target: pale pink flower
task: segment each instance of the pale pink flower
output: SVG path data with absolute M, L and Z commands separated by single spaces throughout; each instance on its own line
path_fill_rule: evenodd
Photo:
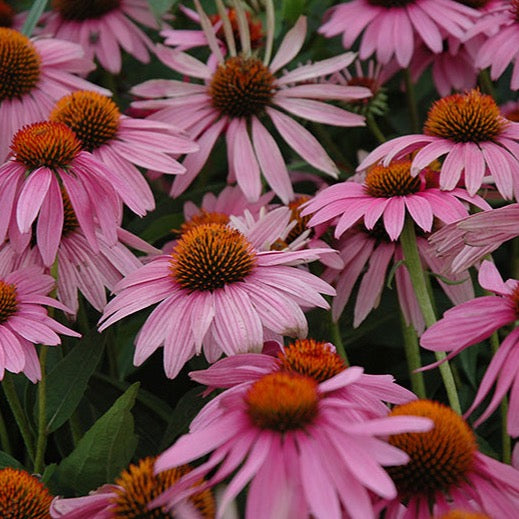
M 181 480 L 154 503 L 170 507 L 193 491 L 188 487 L 199 478 L 213 472 L 207 484 L 212 486 L 230 477 L 217 513 L 220 518 L 227 505 L 248 485 L 245 517 L 305 517 L 309 515 L 321 519 L 338 519 L 344 517 L 375 519 L 371 494 L 391 499 L 396 496 L 396 489 L 382 466 L 405 464 L 409 458 L 399 450 L 390 447 L 385 440 L 387 434 L 429 430 L 431 423 L 428 419 L 400 417 L 393 419 L 386 417 L 366 418 L 358 409 L 358 404 L 339 397 L 338 393 L 359 381 L 363 373 L 362 368 L 352 366 L 320 383 L 308 376 L 288 371 L 277 371 L 227 389 L 201 411 L 190 431 L 156 459 L 155 471 L 159 472 L 208 455 L 208 459 Z
M 300 306 L 329 308 L 328 304 L 320 293 L 331 295 L 335 293 L 329 285 L 313 275 L 293 266 L 315 260 L 331 250 L 321 249 L 294 251 L 261 251 L 265 243 L 273 243 L 284 230 L 278 226 L 286 217 L 287 208 L 280 208 L 254 226 L 247 235 L 226 225 L 213 223 L 196 226 L 181 236 L 171 255 L 158 256 L 120 282 L 114 290 L 118 294 L 106 307 L 101 322 L 100 330 L 137 311 L 160 302 L 151 314 L 137 336 L 134 363 L 140 366 L 159 346 L 164 346 L 164 368 L 168 377 L 173 378 L 193 355 L 200 353 L 203 347 L 206 358 L 212 363 L 223 353 L 230 355 L 242 352 L 261 350 L 266 333 L 304 337 L 307 333 L 307 321 Z
M 90 59 L 97 58 L 102 67 L 113 74 L 118 74 L 121 70 L 122 61 L 121 56 L 121 48 L 141 62 L 148 63 L 153 46 L 152 40 L 132 21 L 134 20 L 149 28 L 158 29 L 158 24 L 146 0 L 108 0 L 94 2 L 90 1 L 81 3 L 69 0 L 53 0 L 51 4 L 53 9 L 41 18 L 44 24 L 43 33 L 80 44 Z
M 328 37 L 332 37 L 341 34 L 344 48 L 350 49 L 358 37 L 362 34 L 359 50 L 360 59 L 368 59 L 374 52 L 379 63 L 386 64 L 394 57 L 403 69 L 408 66 L 414 53 L 416 43 L 423 43 L 435 54 L 443 51 L 443 39 L 446 34 L 462 40 L 466 30 L 473 25 L 473 20 L 479 16 L 479 12 L 452 0 L 412 0 L 393 2 L 378 0 L 353 0 L 333 7 L 325 14 L 325 22 L 318 31 Z
M 335 237 L 338 238 L 361 219 L 368 230 L 372 230 L 381 217 L 386 231 L 392 241 L 397 240 L 402 231 L 406 214 L 425 232 L 431 232 L 434 216 L 446 224 L 467 216 L 467 209 L 460 200 L 466 201 L 485 209 L 490 207 L 483 199 L 477 196 L 470 196 L 464 189 L 456 188 L 449 192 L 442 191 L 436 187 L 428 187 L 435 172 L 423 168 L 416 177 L 411 175 L 411 160 L 404 159 L 391 162 L 387 161 L 387 165 L 376 165 L 368 170 L 363 183 L 348 181 L 336 184 L 320 192 L 304 206 L 303 215 L 314 213 L 308 225 L 313 226 L 338 218 L 335 228 Z M 364 162 L 374 163 L 368 157 Z
M 452 358 L 468 347 L 489 337 L 493 333 L 503 327 L 515 323 L 519 318 L 519 281 L 511 279 L 504 282 L 494 264 L 485 260 L 480 267 L 478 279 L 480 284 L 485 290 L 496 293 L 496 295 L 479 297 L 461 304 L 445 312 L 443 318 L 433 325 L 423 334 L 420 342 L 421 346 L 429 350 L 449 352 L 447 358 Z M 492 386 L 496 384 L 495 391 L 491 401 L 485 411 L 475 422 L 476 426 L 488 418 L 497 407 L 506 394 L 510 389 L 510 400 L 508 416 L 508 431 L 511 436 L 519 436 L 519 382 L 517 368 L 519 361 L 519 331 L 517 327 L 509 334 L 493 357 L 480 384 L 474 401 L 465 415 L 471 414 L 474 409 L 481 404 L 491 390 Z
M 0 87 L 0 130 L 2 137 L 0 141 L 0 162 L 4 161 L 7 156 L 11 139 L 22 126 L 46 119 L 57 99 L 77 89 L 95 90 L 106 95 L 112 95 L 109 91 L 93 84 L 74 74 L 85 75 L 94 68 L 93 62 L 84 58 L 83 48 L 76 44 L 49 38 L 37 38 L 31 40 L 17 31 L 7 28 L 0 28 L 0 46 L 2 58 L 0 62 L 0 71 L 2 75 L 2 83 Z
M 15 373 L 23 372 L 32 382 L 37 382 L 41 377 L 40 363 L 34 345 L 39 344 L 51 346 L 61 344 L 61 340 L 57 333 L 63 334 L 74 337 L 81 337 L 78 333 L 64 326 L 48 316 L 45 306 L 49 306 L 66 311 L 70 311 L 63 304 L 47 296 L 54 286 L 54 279 L 50 276 L 42 274 L 37 268 L 26 268 L 14 271 L 1 277 L 0 282 L 0 379 L 3 378 L 5 370 Z
M 458 414 L 448 407 L 438 402 L 423 400 L 417 400 L 395 407 L 389 416 L 412 415 L 432 419 L 435 426 L 429 431 L 391 435 L 388 440 L 390 444 L 408 453 L 411 459 L 407 465 L 393 466 L 386 468 L 394 481 L 399 493 L 398 498 L 386 503 L 387 507 L 383 517 L 389 519 L 429 519 L 438 517 L 454 508 L 458 508 L 483 513 L 492 518 L 512 519 L 516 517 L 519 494 L 519 471 L 508 465 L 499 462 L 479 452 L 475 435 L 471 429 Z
M 147 119 L 135 119 L 120 113 L 118 107 L 111 99 L 96 92 L 88 91 L 78 91 L 61 98 L 56 104 L 49 117 L 50 121 L 64 123 L 73 130 L 81 142 L 83 149 L 91 153 L 94 157 L 107 166 L 111 173 L 111 182 L 125 203 L 132 211 L 141 216 L 155 207 L 153 194 L 147 182 L 136 166 L 151 169 L 162 174 L 182 174 L 186 169 L 173 157 L 186 153 L 197 151 L 199 147 L 177 128 L 169 124 Z
M 261 172 L 271 188 L 285 203 L 293 198 L 293 189 L 285 162 L 278 145 L 261 120 L 265 118 L 270 120 L 288 146 L 312 166 L 333 176 L 338 174 L 337 168 L 316 138 L 305 128 L 293 119 L 292 115 L 320 123 L 349 127 L 364 125 L 364 118 L 322 101 L 332 100 L 349 101 L 368 97 L 371 93 L 367 88 L 328 84 L 313 84 L 314 80 L 342 69 L 353 61 L 354 53 L 347 53 L 315 63 L 298 67 L 287 73 L 278 73 L 296 57 L 304 42 L 306 31 L 306 17 L 301 17 L 293 29 L 286 34 L 275 57 L 270 60 L 270 52 L 267 48 L 264 62 L 251 54 L 250 47 L 240 54 L 223 58 L 213 34 L 208 36 L 213 54 L 219 62 L 210 61 L 207 65 L 188 54 L 162 46 L 157 48 L 157 55 L 163 63 L 185 76 L 201 80 L 197 83 L 169 80 L 151 80 L 133 88 L 131 93 L 151 100 L 133 102 L 133 107 L 156 110 L 150 118 L 173 122 L 187 131 L 200 144 L 200 151 L 188 156 L 183 162 L 187 173 L 174 179 L 171 196 L 177 196 L 184 192 L 205 164 L 219 136 L 224 133 L 226 139 L 230 182 L 236 180 L 240 188 L 249 200 L 257 201 L 261 193 Z
M 415 176 L 433 161 L 444 156 L 440 174 L 440 188 L 444 190 L 453 190 L 462 179 L 468 192 L 472 195 L 482 186 L 485 175 L 490 174 L 500 194 L 507 200 L 519 195 L 519 124 L 509 121 L 500 115 L 499 108 L 491 97 L 474 90 L 465 94 L 454 94 L 436 101 L 430 110 L 424 128 L 424 134 L 407 135 L 393 139 L 382 144 L 369 154 L 367 158 L 360 164 L 359 169 L 365 169 L 382 160 L 384 165 L 388 165 L 393 159 L 405 156 L 419 149 L 413 159 L 411 174 Z

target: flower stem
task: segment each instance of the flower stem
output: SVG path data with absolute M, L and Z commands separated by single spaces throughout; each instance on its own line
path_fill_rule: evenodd
M 348 366 L 350 365 L 345 349 L 342 339 L 340 328 L 338 322 L 334 322 L 332 318 L 330 312 L 330 319 L 331 323 L 330 327 L 332 338 L 332 342 L 335 346 L 338 354 L 341 356 Z
M 366 123 L 374 137 L 378 140 L 380 144 L 381 144 L 387 141 L 386 137 L 384 135 L 380 129 L 374 117 L 371 113 L 367 113 L 366 116 Z
M 415 88 L 411 76 L 409 68 L 403 70 L 407 103 L 411 124 L 411 128 L 413 133 L 419 133 L 420 128 L 419 121 L 417 105 Z
M 25 444 L 27 452 L 31 460 L 34 460 L 34 437 L 28 421 L 23 409 L 14 385 L 14 381 L 10 373 L 5 373 L 2 383 L 3 389 Z
M 36 444 L 36 455 L 34 465 L 34 472 L 42 474 L 44 467 L 44 458 L 47 441 L 46 405 L 46 362 L 48 347 L 46 346 L 41 346 L 40 357 L 41 375 L 41 379 L 38 385 L 38 432 Z
M 412 390 L 419 398 L 426 398 L 426 392 L 423 374 L 422 372 L 416 372 L 421 366 L 420 352 L 416 333 L 412 324 L 407 326 L 402 312 L 400 310 L 400 317 L 402 332 L 404 340 L 404 345 Z
M 408 270 L 417 300 L 428 328 L 436 322 L 436 315 L 429 294 L 417 246 L 414 224 L 411 218 L 406 218 L 403 230 L 400 237 L 400 242 L 402 247 L 406 265 Z M 451 368 L 448 361 L 444 361 L 439 367 L 440 371 L 451 408 L 460 415 L 461 413 L 461 408 Z M 435 352 L 436 360 L 444 360 L 447 355 L 443 352 Z

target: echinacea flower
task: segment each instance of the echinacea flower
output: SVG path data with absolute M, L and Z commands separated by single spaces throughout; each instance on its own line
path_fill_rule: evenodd
M 93 63 L 85 58 L 80 45 L 50 38 L 30 39 L 13 29 L 0 27 L 0 74 L 2 78 L 0 85 L 0 129 L 2 136 L 0 140 L 0 162 L 4 161 L 7 156 L 11 139 L 22 126 L 46 119 L 56 100 L 74 90 L 83 89 L 94 90 L 109 96 L 109 91 L 93 84 L 74 74 L 84 75 L 94 68 Z
M 0 517 L 5 518 L 18 518 L 45 519 L 49 518 L 49 508 L 53 497 L 45 486 L 40 482 L 38 478 L 21 469 L 8 467 L 0 469 Z
M 41 378 L 41 372 L 40 365 L 34 344 L 42 344 L 50 346 L 61 344 L 61 340 L 57 333 L 75 337 L 81 337 L 78 333 L 64 326 L 48 316 L 45 306 L 50 306 L 67 312 L 69 310 L 63 304 L 47 296 L 54 286 L 54 279 L 50 276 L 41 274 L 38 268 L 26 268 L 11 272 L 0 279 L 0 379 L 3 378 L 5 370 L 15 373 L 23 372 L 33 383 Z
M 394 56 L 402 69 L 407 67 L 413 55 L 416 42 L 423 43 L 434 53 L 442 52 L 444 34 L 450 35 L 462 40 L 466 30 L 473 25 L 473 21 L 480 13 L 458 2 L 451 0 L 354 0 L 332 7 L 325 15 L 325 22 L 318 31 L 328 37 L 332 37 L 341 34 L 344 48 L 350 49 L 358 37 L 362 34 L 359 50 L 360 59 L 368 59 L 374 52 L 379 63 L 387 64 Z
M 407 135 L 393 139 L 382 144 L 370 153 L 357 169 L 363 170 L 382 160 L 385 166 L 389 165 L 393 160 L 419 150 L 413 158 L 411 173 L 414 177 L 425 167 L 438 158 L 445 156 L 440 173 L 440 189 L 452 191 L 462 179 L 468 192 L 472 195 L 480 188 L 486 175 L 490 173 L 500 194 L 508 200 L 519 194 L 519 124 L 510 121 L 501 116 L 499 108 L 491 96 L 481 94 L 477 89 L 463 94 L 454 94 L 436 101 L 430 109 L 424 128 L 424 134 Z
M 97 58 L 104 69 L 114 74 L 118 74 L 121 70 L 122 61 L 121 56 L 121 48 L 143 63 L 148 63 L 153 44 L 149 37 L 132 21 L 134 20 L 147 27 L 158 29 L 158 25 L 146 0 L 106 0 L 100 1 L 86 0 L 52 0 L 51 4 L 52 10 L 44 15 L 42 19 L 44 26 L 42 33 L 78 43 L 81 45 L 90 59 Z
M 143 176 L 135 166 L 146 168 L 165 174 L 180 174 L 185 172 L 185 168 L 175 160 L 174 156 L 199 150 L 198 146 L 175 127 L 165 123 L 143 119 L 135 119 L 120 113 L 116 104 L 109 98 L 93 91 L 78 91 L 63 97 L 56 104 L 49 117 L 50 121 L 63 123 L 72 129 L 81 142 L 83 149 L 91 153 L 111 171 L 111 182 L 126 204 L 132 211 L 141 216 L 156 206 L 152 191 Z
M 392 241 L 397 240 L 402 231 L 406 214 L 425 232 L 431 232 L 434 217 L 446 223 L 454 221 L 467 216 L 467 210 L 460 200 L 467 201 L 481 208 L 489 208 L 488 204 L 478 196 L 469 196 L 465 190 L 455 187 L 449 192 L 442 191 L 436 187 L 430 187 L 431 180 L 426 177 L 434 177 L 434 172 L 427 169 L 420 171 L 417 176 L 412 176 L 412 162 L 408 158 L 375 165 L 368 170 L 363 183 L 347 181 L 337 184 L 323 190 L 307 203 L 302 213 L 303 215 L 314 213 L 308 224 L 314 226 L 339 217 L 335 229 L 335 237 L 338 238 L 361 219 L 368 230 L 372 230 L 381 217 L 386 231 Z
M 481 287 L 497 295 L 482 296 L 466 302 L 448 310 L 443 317 L 423 334 L 420 341 L 421 346 L 429 350 L 449 352 L 447 358 L 452 358 L 468 347 L 485 339 L 500 328 L 516 322 L 519 318 L 519 281 L 511 279 L 504 282 L 494 264 L 485 260 L 480 267 L 478 279 Z M 480 405 L 491 390 L 492 386 L 496 385 L 493 397 L 484 412 L 475 422 L 476 426 L 488 418 L 497 407 L 506 394 L 510 389 L 510 398 L 507 427 L 510 436 L 519 436 L 519 381 L 517 370 L 519 359 L 519 328 L 515 328 L 505 339 L 491 361 L 479 386 L 475 399 L 466 414 L 470 414 Z
M 410 458 L 409 463 L 399 466 L 392 466 L 387 468 L 398 490 L 398 498 L 389 503 L 384 517 L 391 519 L 429 519 L 440 515 L 455 507 L 483 513 L 493 518 L 513 519 L 517 514 L 517 500 L 519 496 L 519 471 L 508 465 L 503 464 L 479 452 L 474 433 L 462 418 L 450 408 L 438 402 L 427 400 L 417 400 L 396 407 L 391 411 L 390 416 L 412 415 L 430 418 L 434 423 L 434 427 L 426 432 L 414 432 L 392 435 L 388 439 L 389 443 L 407 453 Z M 406 510 L 402 513 L 401 506 L 402 501 L 406 506 Z
M 155 502 L 168 508 L 192 492 L 190 485 L 198 478 L 212 472 L 207 484 L 212 486 L 230 477 L 217 513 L 220 518 L 228 502 L 235 498 L 249 483 L 245 515 L 247 519 L 259 517 L 306 517 L 310 514 L 317 519 L 340 519 L 345 512 L 351 518 L 375 519 L 370 493 L 381 496 L 396 496 L 396 489 L 382 467 L 408 462 L 408 457 L 385 442 L 387 434 L 429 430 L 430 420 L 403 417 L 366 419 L 358 410 L 358 405 L 337 397 L 336 393 L 355 383 L 362 375 L 362 368 L 355 367 L 345 369 L 321 383 L 309 376 L 288 371 L 277 371 L 226 390 L 217 397 L 217 403 L 209 402 L 196 420 L 196 426 L 157 458 L 155 470 L 159 472 L 208 455 L 209 459 L 187 475 Z
M 223 353 L 230 355 L 242 352 L 261 350 L 266 332 L 301 337 L 307 335 L 307 321 L 300 306 L 329 308 L 321 293 L 333 295 L 334 291 L 329 285 L 310 273 L 293 266 L 315 260 L 331 250 L 321 249 L 294 251 L 277 251 L 261 250 L 265 242 L 273 243 L 282 231 L 271 216 L 266 220 L 258 222 L 247 236 L 229 226 L 217 223 L 198 225 L 182 234 L 171 254 L 158 256 L 135 272 L 130 274 L 115 287 L 116 296 L 106 307 L 101 322 L 100 330 L 137 311 L 160 302 L 150 315 L 136 338 L 135 364 L 139 365 L 160 346 L 164 345 L 164 368 L 168 377 L 174 378 L 186 362 L 203 348 L 208 361 L 213 362 Z M 282 222 L 288 209 L 279 208 L 276 214 Z
M 242 44 L 248 44 L 239 55 L 231 53 L 224 59 L 215 41 L 214 32 L 208 35 L 212 53 L 218 58 L 205 64 L 192 56 L 177 50 L 158 46 L 157 55 L 163 63 L 186 76 L 202 80 L 202 84 L 168 80 L 152 80 L 136 86 L 130 91 L 137 96 L 150 99 L 132 103 L 133 107 L 156 110 L 150 118 L 171 122 L 186 130 L 200 144 L 200 151 L 189 156 L 182 162 L 188 171 L 173 181 L 171 196 L 177 196 L 184 192 L 205 164 L 220 134 L 225 134 L 229 169 L 229 179 L 236 182 L 249 200 L 256 201 L 262 192 L 261 172 L 271 188 L 285 203 L 293 198 L 293 190 L 286 164 L 278 145 L 261 120 L 269 119 L 286 143 L 310 165 L 333 176 L 337 176 L 338 170 L 322 146 L 310 132 L 290 116 L 294 115 L 319 123 L 348 127 L 364 125 L 364 120 L 361 116 L 324 102 L 329 100 L 346 101 L 368 97 L 371 91 L 362 87 L 311 83 L 316 79 L 342 69 L 353 61 L 354 53 L 347 53 L 318 62 L 298 67 L 284 74 L 277 74 L 295 58 L 303 45 L 306 32 L 306 17 L 301 17 L 293 29 L 286 34 L 274 58 L 270 59 L 271 46 L 266 46 L 264 61 L 251 54 L 250 41 L 243 39 Z M 271 41 L 273 27 L 268 27 L 267 41 Z
M 107 519 L 130 518 L 159 518 L 174 517 L 198 519 L 213 519 L 215 506 L 211 491 L 206 489 L 195 493 L 187 499 L 177 504 L 169 515 L 150 503 L 192 469 L 186 465 L 154 474 L 153 467 L 156 458 L 149 457 L 140 460 L 137 464 L 132 464 L 120 474 L 113 485 L 108 483 L 86 496 L 75 498 L 55 498 L 50 507 L 50 518 L 55 519 Z M 195 482 L 195 487 L 201 485 L 202 481 Z

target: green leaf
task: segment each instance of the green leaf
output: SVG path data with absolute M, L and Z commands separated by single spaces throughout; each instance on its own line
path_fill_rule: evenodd
M 72 489 L 81 494 L 85 494 L 103 484 L 112 482 L 131 460 L 137 444 L 137 439 L 134 433 L 134 420 L 130 411 L 134 405 L 139 385 L 138 381 L 130 387 L 112 406 L 85 434 L 78 443 L 74 451 L 60 463 L 53 478 L 61 488 Z
M 7 468 L 5 467 L 10 467 L 18 469 L 24 469 L 23 465 L 14 458 L 8 454 L 2 451 L 0 451 L 0 469 Z
M 52 433 L 67 421 L 79 404 L 86 390 L 88 382 L 100 359 L 104 348 L 104 338 L 95 331 L 82 339 L 70 352 L 65 358 L 60 361 L 48 375 L 46 389 L 46 414 L 47 432 Z
M 307 0 L 283 0 L 282 18 L 291 24 L 298 20 L 300 15 L 304 14 L 307 9 Z
M 22 33 L 27 36 L 30 37 L 38 21 L 46 7 L 48 0 L 35 0 L 29 12 L 21 30 Z
M 170 10 L 177 0 L 148 0 L 149 6 L 156 18 L 160 18 L 163 14 Z
M 175 229 L 179 229 L 184 220 L 182 213 L 174 213 L 159 217 L 155 220 L 141 233 L 140 237 L 149 243 L 153 243 L 162 238 L 169 236 L 173 239 L 172 230 Z

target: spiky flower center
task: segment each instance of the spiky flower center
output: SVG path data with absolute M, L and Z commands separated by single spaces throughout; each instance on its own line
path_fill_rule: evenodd
M 72 20 L 79 21 L 99 18 L 120 6 L 121 0 L 52 0 L 52 8 L 56 11 L 66 20 Z
M 301 216 L 301 206 L 310 199 L 310 196 L 302 195 L 297 197 L 288 204 L 288 207 L 291 211 L 292 220 L 296 222 L 296 224 L 290 231 L 286 239 L 287 242 L 289 243 L 293 241 L 308 229 L 307 225 L 312 215 Z
M 0 0 L 0 27 L 11 27 L 15 13 L 14 9 L 8 4 L 2 0 Z
M 491 141 L 500 135 L 507 123 L 505 119 L 500 116 L 499 108 L 491 96 L 482 94 L 477 90 L 472 90 L 465 94 L 454 94 L 441 99 L 435 102 L 429 111 L 424 130 L 426 134 L 451 140 L 455 142 L 478 142 Z
M 252 272 L 256 262 L 255 253 L 252 246 L 243 234 L 236 230 L 220 224 L 202 224 L 185 233 L 178 241 L 171 256 L 170 268 L 173 277 L 182 287 L 190 292 L 197 291 L 213 291 L 226 285 L 242 281 Z
M 118 107 L 111 99 L 96 92 L 86 91 L 78 91 L 61 98 L 56 104 L 49 117 L 50 121 L 64 123 L 73 130 L 87 151 L 91 151 L 111 140 L 116 136 L 119 124 L 120 114 Z
M 214 74 L 209 87 L 209 94 L 212 99 L 213 106 L 223 114 L 232 117 L 244 117 L 259 114 L 270 101 L 274 93 L 274 77 L 266 66 L 258 59 L 253 57 L 247 58 L 240 56 L 228 58 L 224 63 L 220 64 Z
M 388 8 L 397 7 L 403 7 L 411 3 L 414 3 L 415 0 L 368 0 L 368 2 L 372 5 L 384 7 Z
M 214 224 L 226 225 L 229 223 L 230 219 L 228 215 L 223 213 L 216 212 L 212 212 L 201 210 L 201 212 L 195 215 L 189 220 L 185 222 L 181 225 L 180 230 L 174 231 L 177 234 L 182 235 L 186 233 L 199 225 L 215 223 Z
M 284 351 L 278 354 L 279 367 L 281 371 L 291 372 L 310 377 L 319 383 L 329 379 L 346 369 L 347 365 L 344 361 L 328 343 L 311 339 L 298 339 L 284 348 Z
M 482 513 L 477 512 L 458 509 L 454 509 L 440 516 L 435 516 L 434 519 L 493 519 L 489 515 Z
M 0 102 L 6 99 L 11 99 L 25 95 L 33 89 L 39 80 L 41 58 L 32 43 L 27 37 L 12 29 L 0 27 Z
M 111 513 L 114 519 L 170 519 L 174 517 L 160 508 L 148 509 L 149 503 L 169 488 L 192 469 L 186 464 L 154 475 L 154 468 L 155 458 L 149 457 L 141 460 L 137 465 L 131 464 L 128 469 L 122 472 L 119 478 L 115 482 L 120 488 L 115 491 L 117 495 L 114 499 L 114 507 Z M 189 500 L 198 511 L 202 518 L 213 518 L 215 514 L 215 507 L 212 495 L 208 489 L 193 495 Z
M 412 177 L 410 172 L 411 168 L 411 161 L 405 160 L 400 161 L 393 161 L 390 165 L 386 167 L 380 164 L 370 168 L 365 178 L 365 190 L 370 196 L 375 197 L 390 198 L 396 196 L 403 196 L 412 194 L 420 191 L 422 180 L 420 176 Z
M 9 284 L 1 280 L 0 281 L 0 324 L 4 323 L 12 315 L 17 311 L 18 304 L 16 295 L 17 295 L 16 288 L 14 284 Z
M 390 436 L 389 443 L 399 448 L 408 454 L 410 458 L 410 463 L 404 465 L 387 468 L 399 492 L 404 499 L 416 495 L 421 495 L 432 498 L 436 492 L 449 492 L 451 488 L 463 482 L 473 466 L 474 458 L 477 447 L 474 434 L 465 421 L 450 408 L 440 403 L 427 400 L 418 400 L 403 405 L 397 406 L 391 411 L 390 416 L 411 415 L 427 417 L 433 420 L 435 426 L 431 431 L 420 433 L 403 433 Z
M 25 471 L 11 468 L 5 468 L 0 471 L 0 517 L 3 519 L 19 519 L 23 518 L 38 519 L 46 519 L 50 517 L 49 512 L 49 508 L 53 497 L 39 480 Z
M 253 384 L 245 398 L 248 414 L 253 424 L 262 429 L 268 429 L 280 432 L 302 429 L 313 421 L 317 415 L 319 398 L 317 382 L 312 378 L 294 373 L 277 372 L 266 375 Z
M 61 192 L 62 194 L 64 213 L 64 217 L 62 235 L 64 237 L 75 231 L 79 227 L 79 223 L 77 217 L 73 208 L 69 197 L 66 191 L 62 188 Z
M 248 25 L 251 49 L 255 49 L 261 46 L 263 38 L 262 24 L 260 20 L 254 21 L 249 11 L 245 12 Z M 240 39 L 238 17 L 235 9 L 232 8 L 227 10 L 227 15 L 232 29 L 235 42 L 238 46 L 238 51 L 239 49 Z M 224 39 L 225 35 L 223 25 L 221 25 L 216 34 L 217 38 Z M 211 15 L 210 19 L 213 25 L 219 22 L 222 18 L 218 15 Z
M 24 127 L 16 133 L 11 144 L 11 148 L 15 156 L 17 161 L 22 163 L 29 169 L 35 169 L 40 167 L 57 168 L 64 168 L 68 166 L 78 154 L 81 150 L 81 144 L 74 132 L 63 123 L 49 122 L 38 122 Z

